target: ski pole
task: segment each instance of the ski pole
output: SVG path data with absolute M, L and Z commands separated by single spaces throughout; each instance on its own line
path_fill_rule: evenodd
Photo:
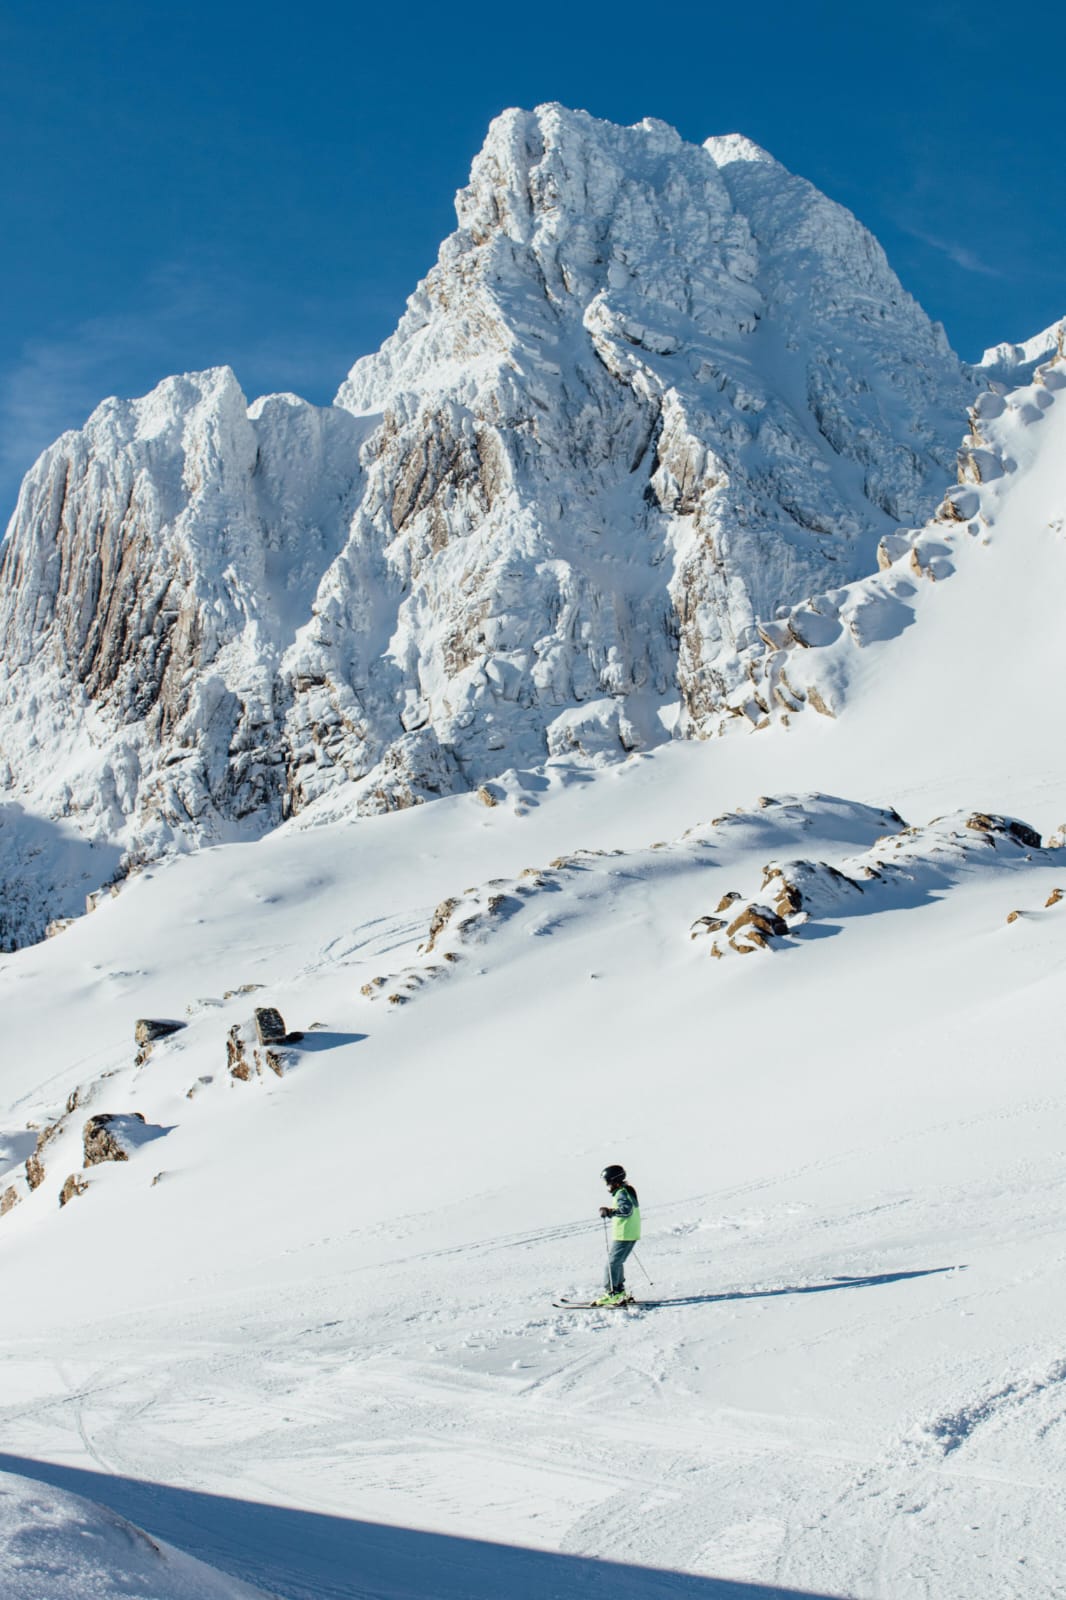
M 613 1290 L 613 1275 L 611 1269 L 610 1246 L 608 1227 L 608 1219 L 606 1217 L 602 1218 L 605 1243 L 606 1269 L 606 1292 L 610 1294 Z
M 654 1286 L 654 1280 L 652 1280 L 643 1263 L 634 1249 L 633 1256 L 637 1262 L 645 1276 L 648 1280 L 650 1285 Z

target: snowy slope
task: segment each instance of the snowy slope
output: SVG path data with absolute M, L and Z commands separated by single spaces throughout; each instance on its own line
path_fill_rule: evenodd
M 861 1600 L 1049 1600 L 1061 1591 L 1066 1349 L 1063 1344 L 1061 977 L 1066 951 L 1065 755 L 1057 703 L 1066 413 L 1058 360 L 1021 392 L 981 401 L 953 506 L 825 608 L 828 642 L 765 648 L 797 660 L 829 709 L 730 719 L 725 737 L 672 744 L 597 771 L 567 758 L 503 774 L 485 790 L 387 816 L 359 817 L 340 791 L 257 843 L 225 845 L 148 869 L 55 939 L 4 959 L 0 1254 L 11 1306 L 0 1350 L 0 1410 L 11 1470 L 69 1485 L 240 1580 L 288 1597 L 600 1594 L 746 1600 L 801 1593 Z M 593 1289 L 602 1263 L 599 1169 L 623 1160 L 640 1188 L 647 1232 L 629 1281 L 647 1308 L 621 1313 L 556 1311 L 552 1297 Z M 83 1166 L 86 1122 L 115 1115 L 129 1159 Z M 256 1054 L 251 1011 L 265 1002 L 304 1037 Z M 185 1022 L 135 1065 L 136 1017 Z M 852 626 L 878 603 L 891 626 Z M 68 1177 L 88 1186 L 58 1205 Z
M 852 215 L 736 135 L 692 146 L 659 121 L 623 128 L 554 105 L 498 117 L 457 200 L 457 225 L 383 350 L 358 362 L 328 409 L 283 394 L 248 403 L 228 369 L 168 379 L 141 401 L 110 400 L 42 456 L 24 483 L 0 566 L 0 777 L 9 802 L 0 836 L 8 944 L 40 937 L 51 918 L 80 912 L 85 893 L 175 847 L 258 835 L 330 791 L 355 787 L 361 811 L 385 811 L 470 787 L 557 754 L 597 763 L 712 728 L 744 684 L 758 623 L 828 584 L 844 584 L 872 570 L 878 539 L 931 513 L 951 472 L 967 404 L 986 380 L 964 369 Z
M 937 716 L 941 738 L 954 741 L 957 762 L 970 762 L 975 781 L 990 768 L 985 751 L 990 703 L 1000 706 L 995 740 L 1014 749 L 1022 771 L 1036 758 L 1031 721 L 1023 710 L 1047 673 L 1047 638 L 1059 589 L 1059 564 L 1065 517 L 1062 462 L 1066 457 L 1066 365 L 1058 352 L 1013 389 L 995 388 L 980 396 L 970 411 L 970 427 L 958 456 L 958 486 L 949 490 L 932 523 L 920 530 L 900 530 L 880 541 L 877 575 L 812 596 L 761 627 L 759 642 L 747 654 L 747 682 L 731 699 L 726 716 L 761 727 L 772 718 L 787 723 L 812 707 L 823 715 L 843 714 L 855 689 L 862 690 L 865 725 L 909 747 L 914 744 L 915 707 L 899 695 L 901 671 L 936 707 L 923 706 L 922 717 Z M 935 626 L 909 632 L 927 611 L 936 616 Z M 1050 734 L 1055 725 L 1053 704 L 1048 705 L 1045 724 Z M 981 640 L 980 665 L 974 661 L 975 640 Z
M 225 1031 L 248 1013 L 248 996 L 205 1011 L 136 1073 L 130 1041 L 69 1062 L 47 1086 L 26 1066 L 18 1117 L 88 1081 L 93 1093 L 77 1115 L 140 1109 L 157 1138 L 122 1165 L 91 1169 L 88 1191 L 57 1211 L 56 1188 L 78 1159 L 67 1128 L 45 1150 L 46 1182 L 3 1219 L 4 1274 L 23 1313 L 4 1345 L 5 1437 L 17 1455 L 119 1474 L 119 1509 L 132 1479 L 490 1540 L 853 1596 L 924 1594 L 909 1570 L 929 1568 L 939 1595 L 971 1594 L 991 1574 L 1003 1593 L 1050 1595 L 1061 1550 L 1050 1506 L 1062 1468 L 1053 1421 L 1061 1415 L 1060 1088 L 1056 1072 L 1066 912 L 1044 904 L 1066 875 L 1063 853 L 994 850 L 974 832 L 974 855 L 857 914 L 823 913 L 786 948 L 713 963 L 689 926 L 726 892 L 757 893 L 766 863 L 805 857 L 849 868 L 886 821 L 853 805 L 767 807 L 672 850 L 604 858 L 597 876 L 565 868 L 554 901 L 536 896 L 455 971 L 399 1009 L 358 996 L 359 983 L 424 936 L 430 908 L 397 927 L 395 874 L 376 889 L 367 859 L 351 855 L 344 876 L 359 917 L 331 918 L 327 893 L 300 917 L 297 892 L 255 924 L 246 866 L 216 872 L 212 891 L 232 917 L 189 927 L 199 949 L 176 960 L 154 915 L 195 917 L 197 858 L 130 892 L 38 956 L 68 949 L 69 1025 L 107 1045 L 107 1020 L 165 996 L 170 1012 L 222 975 L 226 934 L 245 916 L 240 978 L 268 982 L 291 1024 L 319 1021 L 284 1076 L 233 1082 L 225 1072 Z M 594 1284 L 603 1243 L 594 1216 L 599 1165 L 622 1156 L 638 1176 L 649 1226 L 642 1253 L 658 1294 L 683 1302 L 621 1322 L 551 1311 L 550 1296 Z M 309 1585 L 299 1549 L 229 1546 L 217 1524 L 203 1556 L 282 1594 L 363 1593 L 357 1571 Z M 450 802 L 446 845 L 488 856 L 473 802 Z M 299 839 L 338 863 L 339 841 L 326 834 Z M 148 1527 L 177 1538 L 164 1494 Z M 1028 1560 L 1028 1586 L 1008 1586 L 1020 1555 Z M 273 883 L 301 881 L 279 861 L 267 873 Z M 157 891 L 151 925 L 135 901 Z M 965 1539 L 958 1518 L 988 1531 Z

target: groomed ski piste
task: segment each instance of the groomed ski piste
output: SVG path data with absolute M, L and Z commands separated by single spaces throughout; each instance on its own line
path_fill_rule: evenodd
M 0 1587 L 13 1600 L 275 1594 L 290 1600 L 537 1600 L 550 1595 L 829 1600 L 1052 1600 L 1066 1570 L 1060 1491 L 1066 1462 L 1062 976 L 1066 954 L 1065 764 L 1060 680 L 1066 408 L 1054 376 L 1007 399 L 996 422 L 1001 474 L 964 492 L 934 531 L 946 564 L 891 595 L 891 625 L 804 652 L 804 670 L 830 687 L 836 713 L 666 748 L 596 771 L 563 761 L 501 776 L 489 797 L 457 796 L 391 816 L 351 820 L 337 797 L 254 845 L 224 846 L 149 869 L 49 942 L 2 959 L 4 1186 L 17 1194 L 0 1223 L 1 1364 Z M 626 1277 L 640 1304 L 618 1311 L 556 1309 L 552 1300 L 595 1296 L 603 1270 L 600 1168 L 622 1161 L 639 1188 L 646 1232 Z M 130 1159 L 82 1169 L 83 1123 L 100 1112 L 126 1118 Z M 247 1034 L 254 1005 L 277 1006 L 293 1033 L 272 1071 Z M 135 1066 L 134 1021 L 143 1016 L 185 1023 Z M 29 1191 L 23 1164 L 39 1147 L 45 1176 Z M 197 1581 L 167 1545 L 215 1569 Z M 75 1173 L 88 1187 L 58 1203 Z

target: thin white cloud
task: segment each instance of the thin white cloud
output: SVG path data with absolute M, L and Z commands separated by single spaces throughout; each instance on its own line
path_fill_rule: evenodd
M 0 482 L 9 487 L 32 463 L 36 456 L 67 428 L 80 426 L 91 412 L 132 369 L 141 374 L 156 368 L 163 377 L 167 357 L 181 331 L 209 309 L 202 287 L 180 268 L 167 268 L 153 275 L 138 309 L 90 318 L 55 337 L 27 340 L 17 361 L 0 375 Z
M 899 223 L 903 231 L 927 246 L 945 255 L 957 266 L 968 273 L 995 278 L 1003 278 L 1005 273 L 982 260 L 973 250 L 955 240 L 939 236 L 908 223 Z
M 271 318 L 262 301 L 262 286 L 254 294 L 222 268 L 212 264 L 173 264 L 154 273 L 130 309 L 89 318 L 53 337 L 28 339 L 15 362 L 0 374 L 0 532 L 16 498 L 19 481 L 40 453 L 66 429 L 81 427 L 92 410 L 110 394 L 142 394 L 168 374 L 195 365 L 232 364 L 251 398 L 261 390 L 289 389 L 330 399 L 359 351 L 342 350 L 329 330 L 344 318 L 340 307 L 277 307 L 277 322 L 286 322 L 295 309 L 297 331 L 263 335 L 263 322 Z

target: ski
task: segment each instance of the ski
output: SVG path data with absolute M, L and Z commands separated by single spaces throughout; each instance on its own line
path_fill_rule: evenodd
M 630 1299 L 610 1305 L 604 1305 L 595 1301 L 576 1301 L 563 1298 L 559 1301 L 552 1302 L 554 1309 L 592 1309 L 611 1310 L 633 1308 L 638 1307 L 641 1303 L 634 1299 Z

